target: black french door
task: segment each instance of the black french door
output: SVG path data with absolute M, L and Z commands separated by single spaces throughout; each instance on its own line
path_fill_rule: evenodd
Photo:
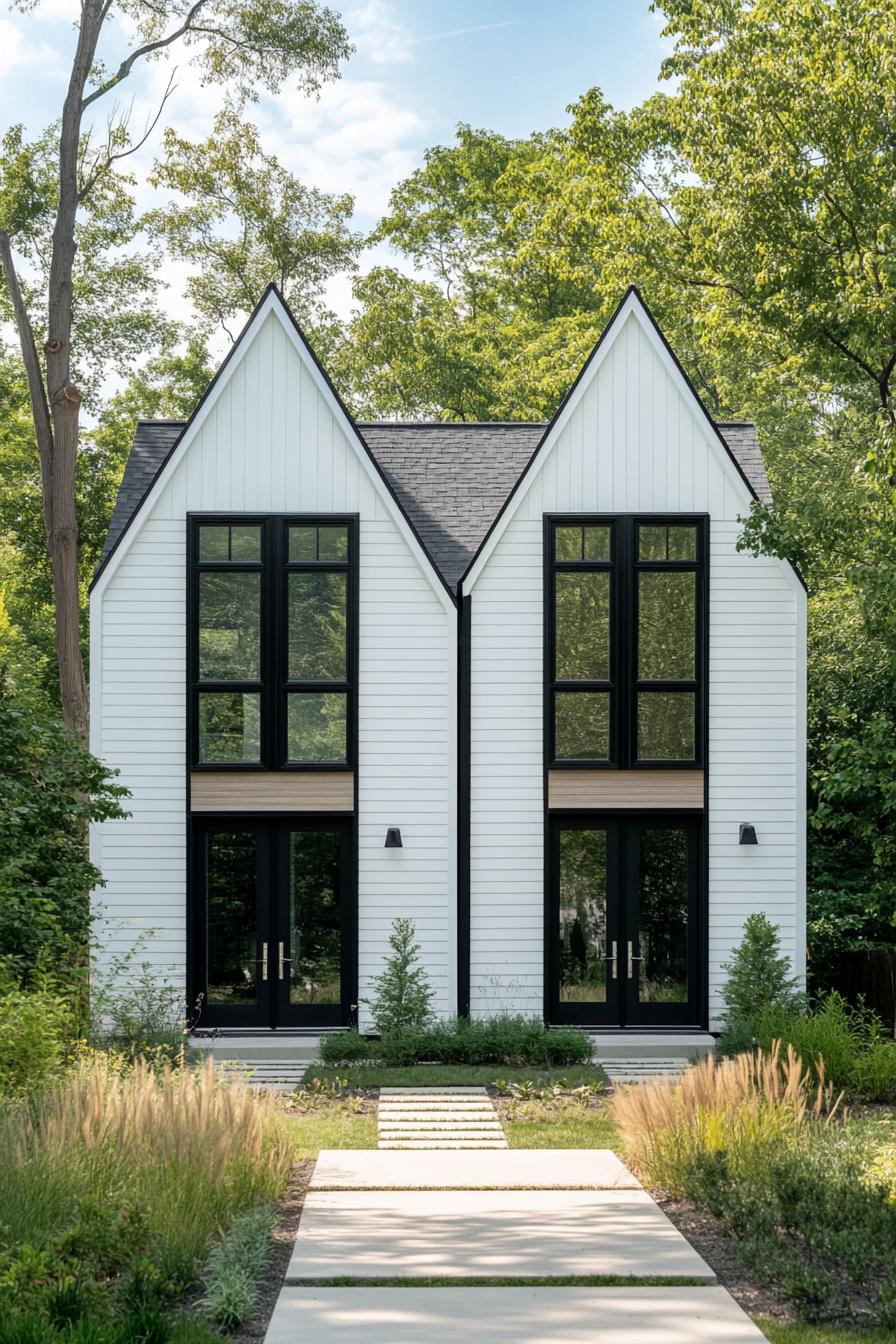
M 348 1023 L 354 992 L 355 950 L 351 822 L 344 819 L 202 819 L 193 819 L 193 866 L 191 1000 L 203 995 L 200 1025 L 241 1028 L 323 1027 Z
M 700 1025 L 702 998 L 700 904 L 700 821 L 692 818 L 643 815 L 622 817 L 590 815 L 551 818 L 549 841 L 550 878 L 548 960 L 550 1021 L 587 1025 L 628 1026 Z

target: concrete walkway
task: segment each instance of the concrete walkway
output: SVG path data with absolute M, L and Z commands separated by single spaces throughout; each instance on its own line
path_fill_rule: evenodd
M 405 1088 L 380 1088 L 378 1111 L 378 1148 L 383 1149 L 507 1149 L 507 1142 L 495 1109 L 485 1087 Z
M 322 1151 L 311 1182 L 286 1279 L 266 1337 L 266 1344 L 456 1344 L 458 1339 L 504 1344 L 757 1344 L 765 1338 L 716 1280 L 713 1272 L 610 1150 L 504 1150 L 494 1151 Z M 576 1285 L 567 1280 L 611 1278 L 617 1283 Z M 669 1276 L 688 1281 L 675 1288 L 662 1283 Z

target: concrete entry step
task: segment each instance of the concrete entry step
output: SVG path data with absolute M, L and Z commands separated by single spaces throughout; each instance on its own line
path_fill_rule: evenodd
M 335 1288 L 285 1287 L 281 1292 L 264 1344 L 456 1344 L 459 1339 L 488 1344 L 604 1344 L 759 1344 L 766 1339 L 725 1289 L 718 1287 L 577 1288 L 520 1286 L 513 1288 Z
M 687 1062 L 673 1058 L 615 1059 L 604 1062 L 602 1066 L 611 1084 L 626 1084 L 659 1081 L 680 1078 L 690 1066 Z
M 507 1150 L 481 1153 L 474 1150 L 459 1152 L 447 1166 L 443 1158 L 428 1157 L 425 1152 L 408 1152 L 397 1159 L 385 1150 L 324 1150 L 319 1154 L 309 1189 L 508 1189 L 512 1188 L 535 1189 L 640 1189 L 640 1184 L 612 1151 L 599 1149 L 573 1150 Z
M 308 1191 L 286 1281 L 336 1278 L 348 1274 L 359 1279 L 442 1276 L 457 1278 L 511 1277 L 516 1278 L 615 1275 L 682 1276 L 712 1282 L 716 1275 L 643 1190 L 376 1191 Z
M 651 1059 L 673 1060 L 684 1066 L 693 1059 L 715 1051 L 716 1040 L 710 1033 L 701 1031 L 687 1032 L 666 1031 L 648 1032 L 633 1031 L 603 1032 L 585 1028 L 593 1043 L 594 1060 L 599 1064 L 612 1063 L 615 1059 L 645 1061 Z

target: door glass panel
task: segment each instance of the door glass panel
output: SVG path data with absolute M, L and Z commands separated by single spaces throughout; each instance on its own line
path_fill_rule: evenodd
M 696 678 L 696 574 L 689 571 L 668 570 L 664 571 L 641 571 L 639 576 L 638 627 L 638 676 L 640 680 L 690 681 Z
M 226 831 L 206 834 L 206 939 L 208 1004 L 212 1006 L 244 1006 L 257 1002 L 258 942 L 256 903 L 256 881 L 257 841 L 255 833 Z
M 289 847 L 289 925 L 292 962 L 286 967 L 289 973 L 289 1002 L 294 1005 L 313 1004 L 339 1004 L 341 1000 L 341 907 L 340 892 L 341 834 L 335 831 L 291 831 Z
M 560 831 L 559 922 L 559 998 L 562 1003 L 605 1003 L 607 999 L 607 906 L 607 832 L 602 829 L 575 829 Z
M 347 695 L 342 692 L 295 692 L 289 694 L 287 709 L 287 752 L 289 763 L 344 763 L 347 759 Z
M 679 692 L 652 691 L 639 693 L 637 697 L 638 727 L 638 760 L 672 760 L 693 761 L 695 757 L 695 712 L 696 700 L 693 692 Z
M 609 692 L 564 692 L 555 693 L 555 757 L 559 760 L 609 760 Z
M 556 572 L 555 580 L 555 675 L 558 680 L 601 681 L 609 679 L 610 624 L 610 573 L 605 570 Z
M 347 599 L 347 576 L 345 572 L 312 571 L 289 573 L 288 648 L 288 676 L 290 680 L 305 681 L 318 680 L 345 681 L 347 676 L 346 625 Z
M 261 716 L 260 695 L 256 692 L 202 692 L 199 696 L 199 762 L 204 763 L 256 763 L 260 761 L 261 743 Z
M 640 917 L 638 997 L 640 1003 L 686 1003 L 688 998 L 689 839 L 687 830 L 669 827 L 641 830 L 639 844 L 639 909 Z
M 199 573 L 199 679 L 206 681 L 256 681 L 260 679 L 260 576 L 257 572 L 216 571 Z

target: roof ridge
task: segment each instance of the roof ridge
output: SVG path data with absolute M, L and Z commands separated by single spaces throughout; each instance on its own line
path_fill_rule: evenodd
M 547 421 L 443 421 L 431 420 L 421 421 L 407 420 L 401 421 L 379 420 L 358 420 L 354 422 L 360 427 L 405 428 L 421 429 L 430 428 L 446 429 L 459 428 L 543 428 Z

